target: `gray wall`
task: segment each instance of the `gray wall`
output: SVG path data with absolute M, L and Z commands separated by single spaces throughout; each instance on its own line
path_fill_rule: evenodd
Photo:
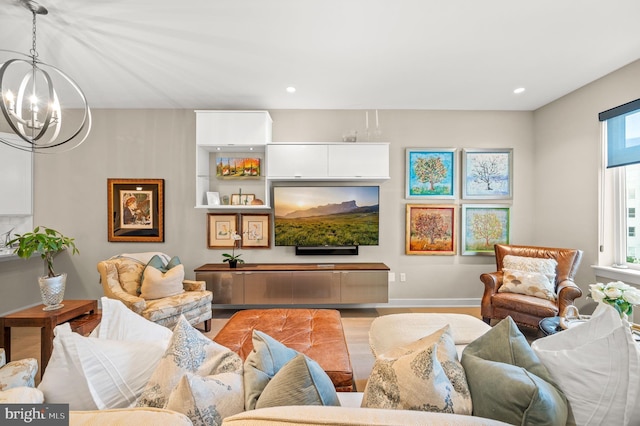
M 511 243 L 582 248 L 586 253 L 577 281 L 584 288 L 595 279 L 588 265 L 597 261 L 597 179 L 599 131 L 596 113 L 640 96 L 639 61 L 534 112 L 388 110 L 379 112 L 383 140 L 391 143 L 390 161 L 391 179 L 381 185 L 381 222 L 380 247 L 362 247 L 358 257 L 295 257 L 292 248 L 279 247 L 268 250 L 242 250 L 247 262 L 310 262 L 371 261 L 386 263 L 396 275 L 406 273 L 407 281 L 390 283 L 390 301 L 397 305 L 457 305 L 478 304 L 483 290 L 478 275 L 495 269 L 493 256 L 408 256 L 404 254 L 405 222 L 405 205 L 414 201 L 404 199 L 405 149 L 409 147 L 514 148 L 514 197 L 512 205 Z M 222 250 L 206 249 L 206 211 L 194 209 L 195 177 L 195 113 L 190 110 L 96 110 L 92 134 L 81 147 L 65 154 L 37 156 L 35 162 L 34 223 L 55 228 L 76 239 L 81 255 L 59 254 L 56 269 L 68 272 L 67 298 L 99 298 L 102 294 L 96 269 L 97 262 L 120 252 L 160 251 L 179 256 L 185 264 L 188 278 L 194 278 L 193 269 L 203 263 L 220 263 Z M 108 243 L 107 238 L 107 178 L 165 178 L 165 243 Z M 274 141 L 339 141 L 344 133 L 354 128 L 364 134 L 364 111 L 338 110 L 272 110 Z M 42 260 L 36 259 L 0 262 L 0 314 L 39 303 L 36 278 L 42 271 Z

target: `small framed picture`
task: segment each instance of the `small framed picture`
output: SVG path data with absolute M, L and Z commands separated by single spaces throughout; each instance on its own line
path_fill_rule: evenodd
M 108 241 L 113 242 L 164 242 L 164 179 L 121 179 L 107 178 Z
M 232 194 L 231 197 L 231 205 L 251 205 L 251 203 L 255 198 L 255 194 Z
M 229 248 L 234 247 L 235 241 L 233 238 L 233 234 L 238 232 L 238 214 L 223 214 L 209 213 L 207 219 L 207 236 L 208 234 L 207 243 L 208 248 Z
M 208 192 L 206 193 L 207 197 L 207 204 L 210 206 L 216 205 L 220 205 L 220 196 L 219 192 Z
M 456 227 L 457 205 L 406 204 L 406 236 L 405 240 L 406 248 L 405 253 L 411 255 L 456 255 Z
M 513 149 L 509 148 L 507 149 L 464 149 L 462 156 L 463 181 L 462 182 L 462 199 L 512 199 L 513 195 L 513 163 L 512 159 L 513 155 Z
M 241 248 L 270 248 L 270 214 L 250 214 L 252 215 L 243 214 L 241 218 L 242 226 L 242 233 Z
M 456 162 L 456 149 L 452 148 L 415 148 L 417 149 L 406 149 L 406 181 L 405 185 L 406 189 L 405 198 L 442 199 L 454 199 L 456 194 L 457 163 Z
M 510 207 L 505 205 L 490 205 L 470 204 L 462 206 L 462 226 L 461 235 L 462 239 L 461 244 L 462 255 L 495 255 L 494 244 L 509 244 L 510 234 Z

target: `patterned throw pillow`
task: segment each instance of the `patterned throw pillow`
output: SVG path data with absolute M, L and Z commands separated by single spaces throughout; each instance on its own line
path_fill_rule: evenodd
M 12 388 L 21 387 L 35 387 L 34 380 L 35 376 L 38 371 L 38 361 L 34 358 L 27 358 L 10 362 L 0 368 L 0 391 L 4 391 Z
M 243 363 L 239 356 L 227 348 L 212 341 L 190 325 L 182 315 L 174 329 L 173 335 L 166 351 L 136 403 L 140 407 L 166 408 L 169 403 L 178 409 L 176 400 L 191 393 L 191 403 L 185 401 L 183 414 L 189 416 L 194 424 L 201 424 L 202 417 L 211 418 L 223 417 L 242 411 L 244 390 L 242 386 Z M 200 383 L 200 378 L 208 378 L 209 375 L 214 382 L 215 391 Z M 199 404 L 197 414 L 189 409 L 193 404 Z M 188 382 L 184 382 L 182 377 L 186 377 Z M 173 391 L 178 393 L 172 396 Z
M 554 301 L 556 300 L 556 295 L 554 289 L 554 284 L 549 280 L 548 276 L 542 273 L 521 271 L 503 268 L 503 282 L 498 291 L 502 293 L 506 292 L 511 293 L 523 294 Z
M 527 257 L 522 256 L 506 255 L 503 259 L 503 269 L 516 270 L 526 272 L 534 272 L 543 274 L 547 276 L 550 282 L 555 284 L 557 263 L 556 259 Z
M 377 358 L 364 392 L 362 407 L 413 410 L 472 415 L 472 402 L 464 371 L 459 361 L 449 324 L 433 334 L 404 347 L 399 347 L 381 355 Z

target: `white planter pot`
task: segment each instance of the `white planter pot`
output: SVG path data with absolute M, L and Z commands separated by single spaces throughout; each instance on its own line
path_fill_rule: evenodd
M 42 309 L 46 311 L 59 309 L 64 306 L 61 302 L 63 301 L 67 275 L 68 274 L 64 273 L 54 277 L 48 277 L 44 276 L 38 278 L 42 302 L 46 306 Z

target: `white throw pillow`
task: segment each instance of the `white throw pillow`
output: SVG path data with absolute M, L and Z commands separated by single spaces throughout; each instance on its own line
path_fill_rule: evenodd
M 550 281 L 546 274 L 535 272 L 529 272 L 503 268 L 503 282 L 498 291 L 502 293 L 514 293 L 528 295 L 544 299 L 555 301 L 556 297 L 554 289 L 554 283 Z
M 637 425 L 640 419 L 640 348 L 633 338 L 628 325 L 620 319 L 618 312 L 613 307 L 600 303 L 589 321 L 553 335 L 532 342 L 532 348 L 566 396 L 576 424 L 581 425 Z
M 72 332 L 68 323 L 64 323 L 54 329 L 53 353 L 38 389 L 42 391 L 48 403 L 68 403 L 71 410 L 87 410 L 131 407 L 144 388 L 164 353 L 166 346 L 165 341 L 129 341 L 107 340 L 88 337 Z
M 98 328 L 92 332 L 91 337 L 109 340 L 156 341 L 165 341 L 165 348 L 173 334 L 170 329 L 150 321 L 130 310 L 119 300 L 102 297 L 101 299 L 102 315 L 100 324 Z
M 148 264 L 144 270 L 142 281 L 140 297 L 146 300 L 158 299 L 172 296 L 183 293 L 184 289 L 182 283 L 185 276 L 184 265 L 180 264 L 166 271 L 166 273 Z
M 181 315 L 174 329 L 172 337 L 165 353 L 136 403 L 140 407 L 165 408 L 172 392 L 185 374 L 192 373 L 201 376 L 206 376 L 224 373 L 235 373 L 242 376 L 243 361 L 236 353 L 204 336 L 196 329 Z
M 540 258 L 509 255 L 503 256 L 503 269 L 507 269 L 528 272 L 535 272 L 545 274 L 554 286 L 555 284 L 557 262 L 555 259 L 547 258 Z

